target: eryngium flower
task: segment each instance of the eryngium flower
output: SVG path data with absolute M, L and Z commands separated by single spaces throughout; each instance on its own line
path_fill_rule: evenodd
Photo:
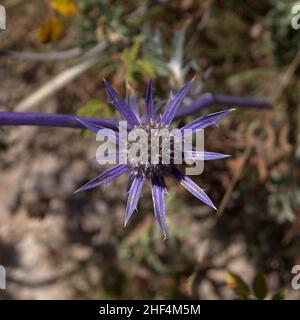
M 162 231 L 165 239 L 167 231 L 166 218 L 165 199 L 166 191 L 165 176 L 168 175 L 172 176 L 185 188 L 196 197 L 206 204 L 216 210 L 216 208 L 203 189 L 197 185 L 176 166 L 174 162 L 167 164 L 161 162 L 154 164 L 142 164 L 136 163 L 122 164 L 118 164 L 102 173 L 76 191 L 77 192 L 104 185 L 112 181 L 126 172 L 129 176 L 128 196 L 125 215 L 125 226 L 136 209 L 142 188 L 145 182 L 149 182 L 151 186 L 155 217 Z M 168 101 L 165 111 L 161 114 L 157 111 L 161 108 L 155 104 L 153 98 L 153 92 L 151 79 L 149 82 L 146 97 L 146 111 L 144 116 L 140 115 L 138 110 L 137 101 L 133 95 L 126 101 L 120 98 L 116 91 L 104 79 L 104 85 L 111 102 L 121 115 L 127 122 L 129 131 L 135 128 L 139 128 L 148 130 L 160 128 L 169 128 L 179 107 L 182 103 L 192 83 L 192 80 L 186 83 L 178 92 L 175 96 Z M 203 116 L 180 128 L 180 130 L 191 129 L 195 132 L 216 124 L 235 109 L 228 109 Z M 192 151 L 184 152 L 186 158 L 190 158 L 194 160 L 211 160 L 224 158 L 229 156 L 219 153 Z M 85 119 L 77 119 L 88 129 L 96 133 L 105 127 Z M 169 150 L 171 154 L 175 150 Z

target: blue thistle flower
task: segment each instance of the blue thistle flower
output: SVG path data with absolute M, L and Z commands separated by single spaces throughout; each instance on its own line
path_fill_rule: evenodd
M 165 239 L 167 231 L 165 201 L 166 191 L 165 176 L 170 175 L 174 177 L 178 182 L 192 194 L 204 203 L 216 210 L 216 208 L 203 189 L 197 185 L 177 167 L 173 160 L 167 165 L 160 160 L 158 164 L 144 164 L 140 163 L 136 164 L 118 164 L 102 173 L 76 191 L 77 192 L 86 190 L 107 184 L 125 173 L 129 174 L 129 187 L 128 196 L 125 214 L 125 226 L 137 208 L 138 201 L 140 197 L 142 188 L 145 182 L 149 182 L 151 186 L 155 217 L 160 227 Z M 169 128 L 173 120 L 178 113 L 178 108 L 182 103 L 192 84 L 192 80 L 188 82 L 179 90 L 177 94 L 168 101 L 165 111 L 161 115 L 157 111 L 158 107 L 154 104 L 152 82 L 150 79 L 148 86 L 146 96 L 146 111 L 143 117 L 139 114 L 136 98 L 132 96 L 126 101 L 120 98 L 116 91 L 112 88 L 108 82 L 104 80 L 104 85 L 111 102 L 121 115 L 128 122 L 129 130 L 136 128 L 140 128 L 149 131 L 152 129 Z M 215 125 L 235 109 L 228 109 L 203 116 L 180 128 L 180 130 L 191 129 L 195 132 L 204 129 L 209 126 Z M 189 151 L 184 152 L 184 156 L 194 160 L 211 160 L 224 158 L 229 156 L 223 154 L 211 152 Z M 76 119 L 86 128 L 96 133 L 101 129 L 107 128 L 112 129 L 111 123 L 108 127 L 102 120 L 101 124 L 87 119 L 80 118 Z M 170 150 L 171 154 L 175 150 Z
M 161 115 L 159 113 L 162 103 L 153 104 L 152 81 L 149 82 L 146 97 L 146 113 L 144 117 L 139 116 L 137 101 L 135 96 L 130 96 L 127 102 L 123 101 L 109 84 L 105 80 L 105 86 L 112 103 L 128 122 L 130 131 L 133 127 L 140 127 L 145 129 L 169 127 L 173 119 L 181 118 L 194 113 L 200 109 L 213 105 L 236 105 L 242 107 L 265 109 L 271 108 L 271 104 L 267 101 L 253 99 L 245 97 L 237 97 L 214 93 L 206 93 L 184 108 L 178 108 L 182 102 L 191 85 L 191 80 L 167 103 L 166 111 Z M 209 206 L 215 209 L 215 207 L 205 192 L 173 164 L 167 165 L 159 163 L 155 165 L 145 166 L 140 164 L 130 165 L 119 164 L 104 172 L 76 191 L 82 191 L 106 184 L 125 173 L 129 174 L 129 191 L 125 217 L 125 226 L 136 209 L 144 182 L 149 181 L 151 185 L 155 216 L 165 236 L 166 236 L 166 224 L 164 199 L 166 192 L 164 179 L 165 175 L 171 175 L 184 187 L 195 196 Z M 43 126 L 73 128 L 87 128 L 94 132 L 103 129 L 118 130 L 118 121 L 114 119 L 108 119 L 88 117 L 75 117 L 74 115 L 18 112 L 5 112 L 0 112 L 0 126 Z M 200 130 L 217 123 L 229 114 L 234 109 L 229 109 L 200 117 L 185 126 L 180 130 L 191 129 L 195 131 Z M 212 152 L 184 151 L 184 158 L 195 160 L 209 160 L 225 158 L 225 155 Z

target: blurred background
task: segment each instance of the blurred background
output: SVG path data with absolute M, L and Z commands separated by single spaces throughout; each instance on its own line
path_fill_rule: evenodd
M 300 292 L 291 288 L 292 267 L 300 262 L 300 190 L 299 186 L 300 138 L 300 30 L 293 30 L 291 25 L 293 1 L 271 0 L 250 1 L 174 0 L 123 1 L 119 0 L 58 0 L 40 1 L 8 0 L 1 2 L 7 12 L 7 29 L 0 32 L 0 111 L 50 112 L 105 117 L 116 117 L 103 89 L 102 78 L 107 78 L 123 96 L 135 90 L 143 98 L 148 78 L 154 78 L 156 96 L 167 100 L 170 90 L 176 90 L 187 80 L 198 75 L 187 103 L 203 93 L 210 92 L 264 99 L 273 103 L 271 110 L 252 109 L 241 107 L 222 122 L 220 128 L 208 128 L 205 133 L 206 150 L 233 155 L 230 159 L 207 162 L 203 174 L 192 179 L 203 187 L 219 209 L 217 215 L 172 181 L 168 181 L 167 214 L 169 233 L 165 242 L 154 219 L 150 188 L 144 188 L 139 208 L 127 227 L 123 227 L 127 182 L 124 176 L 105 187 L 78 194 L 72 192 L 103 170 L 95 160 L 96 141 L 94 136 L 82 130 L 38 127 L 0 127 L 0 262 L 7 270 L 7 290 L 0 290 L 0 297 L 4 299 L 202 299 L 277 298 L 298 299 Z M 182 120 L 182 124 L 206 113 L 221 110 L 223 106 L 212 106 Z

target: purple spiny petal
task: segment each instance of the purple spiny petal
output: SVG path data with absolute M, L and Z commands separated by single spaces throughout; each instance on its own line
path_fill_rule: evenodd
M 153 93 L 152 80 L 150 80 L 148 84 L 148 86 L 146 96 L 146 119 L 148 120 L 153 119 L 154 115 L 153 95 Z
M 123 164 L 119 164 L 105 171 L 101 174 L 90 181 L 77 190 L 76 189 L 75 193 L 79 192 L 93 188 L 106 184 L 112 181 L 129 170 L 128 166 Z
M 139 125 L 140 123 L 136 116 L 126 102 L 121 99 L 117 93 L 110 85 L 105 79 L 104 83 L 106 91 L 111 101 L 111 102 L 120 113 L 128 122 L 131 125 Z
M 127 201 L 125 217 L 125 226 L 126 226 L 128 222 L 134 211 L 135 209 L 136 211 L 138 201 L 141 193 L 142 187 L 144 182 L 143 178 L 137 177 L 135 177 L 132 182 L 130 188 Z
M 135 176 L 132 174 L 130 174 L 128 178 L 127 186 L 126 191 L 127 189 L 127 193 L 129 193 L 131 186 L 133 182 Z
M 184 99 L 193 81 L 194 80 L 190 80 L 180 89 L 174 98 L 172 98 L 168 104 L 167 108 L 164 113 L 162 117 L 162 122 L 169 124 L 171 123 L 175 115 L 178 108 Z
M 103 130 L 103 137 L 106 136 L 110 142 L 115 143 L 115 144 L 119 143 L 119 139 L 120 139 L 118 134 L 116 131 L 109 129 L 106 128 L 92 121 L 85 119 L 80 118 L 76 118 L 82 125 L 91 131 L 98 134 L 98 131 L 101 136 L 101 131 L 99 130 Z
M 166 218 L 165 199 L 164 200 L 166 190 L 164 186 L 159 184 L 153 183 L 152 184 L 152 198 L 153 200 L 155 217 L 158 222 L 161 229 L 163 233 L 164 239 L 166 239 L 167 231 Z
M 181 185 L 185 188 L 196 197 L 209 206 L 216 210 L 218 209 L 214 206 L 214 205 L 210 199 L 206 194 L 203 189 L 193 182 L 190 178 L 186 176 L 176 168 L 173 168 L 172 173 L 175 178 L 179 181 Z
M 231 156 L 228 155 L 219 153 L 202 151 L 185 151 L 184 153 L 184 157 L 189 159 L 198 160 L 213 160 L 226 158 Z
M 236 109 L 228 109 L 226 110 L 225 110 L 210 114 L 203 116 L 193 121 L 181 128 L 181 130 L 190 129 L 197 130 L 204 129 L 209 126 L 215 124 L 215 125 L 224 118 L 230 113 Z
M 138 104 L 137 100 L 137 96 L 135 94 L 128 96 L 128 104 L 132 110 L 132 111 L 140 122 L 141 122 L 141 120 L 139 112 Z
M 86 119 L 76 118 L 76 120 L 80 122 L 84 127 L 95 133 L 97 133 L 99 130 L 106 129 L 105 127 L 99 124 L 98 124 Z

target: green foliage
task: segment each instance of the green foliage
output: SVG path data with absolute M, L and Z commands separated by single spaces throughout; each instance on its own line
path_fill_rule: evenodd
M 268 293 L 268 286 L 265 277 L 264 273 L 260 272 L 256 272 L 258 273 L 256 274 L 252 284 L 254 294 L 257 299 L 261 300 L 265 299 Z
M 284 299 L 286 295 L 286 289 L 280 289 L 272 295 L 269 291 L 267 282 L 266 277 L 264 273 L 260 271 L 258 271 L 255 276 L 251 284 L 251 286 L 246 283 L 240 276 L 234 273 L 229 272 L 225 275 L 225 279 L 228 287 L 232 289 L 238 298 L 247 299 L 253 299 L 266 300 L 264 299 L 280 300 Z
M 226 275 L 226 280 L 227 284 L 230 288 L 234 290 L 235 294 L 240 297 L 246 299 L 249 297 L 250 293 L 250 289 L 249 287 L 243 279 L 238 275 L 234 273 L 228 272 Z
M 147 59 L 139 58 L 140 49 L 141 45 L 139 41 L 135 41 L 135 42 L 130 48 L 126 49 L 122 52 L 122 58 L 125 68 L 125 79 L 130 82 L 134 83 L 136 79 L 140 77 L 144 78 L 151 77 L 154 75 L 155 70 L 155 66 L 153 62 Z
M 109 0 L 78 0 L 78 13 L 76 23 L 76 28 L 78 36 L 78 40 L 81 46 L 84 46 L 97 43 L 114 36 L 117 38 L 122 37 L 128 34 L 128 29 L 123 21 L 124 6 L 120 3 L 114 3 Z
M 97 99 L 93 99 L 88 101 L 85 105 L 77 110 L 76 115 L 80 116 L 93 117 L 99 117 L 110 118 L 114 116 L 114 113 L 112 109 L 109 105 L 104 102 Z M 83 130 L 82 135 L 84 137 L 88 137 L 93 136 L 91 132 L 87 130 Z
M 285 64 L 290 63 L 297 52 L 300 48 L 300 35 L 299 30 L 293 30 L 291 27 L 292 16 L 291 11 L 293 5 L 297 3 L 297 1 L 291 0 L 284 1 L 278 0 L 271 0 L 272 9 L 268 13 L 266 19 L 266 24 L 271 31 L 271 36 L 270 40 L 268 44 L 271 51 L 279 64 Z
M 272 300 L 284 300 L 287 294 L 287 289 L 282 289 L 278 290 L 272 297 Z
M 100 117 L 109 118 L 113 117 L 114 114 L 112 109 L 109 105 L 104 102 L 97 99 L 92 99 L 87 102 L 85 106 L 84 106 L 79 109 L 78 110 L 76 114 L 79 116 L 96 117 Z
M 123 2 L 119 1 L 114 2 L 108 1 L 90 0 L 88 1 L 79 1 L 78 7 L 79 12 L 76 21 L 78 40 L 81 46 L 92 44 L 105 40 L 111 43 L 112 59 L 106 59 L 106 64 L 110 64 L 117 72 L 120 68 L 120 64 L 116 64 L 116 57 L 121 56 L 121 68 L 125 73 L 124 78 L 128 81 L 134 83 L 142 79 L 146 79 L 155 75 L 166 77 L 173 75 L 177 87 L 182 85 L 187 75 L 190 70 L 200 70 L 195 60 L 184 61 L 184 46 L 186 34 L 186 27 L 172 33 L 170 39 L 171 51 L 163 45 L 161 32 L 157 27 L 154 31 L 148 22 L 161 12 L 160 6 L 154 6 L 144 12 L 133 15 L 126 15 L 127 12 L 137 8 L 132 4 L 125 7 Z

